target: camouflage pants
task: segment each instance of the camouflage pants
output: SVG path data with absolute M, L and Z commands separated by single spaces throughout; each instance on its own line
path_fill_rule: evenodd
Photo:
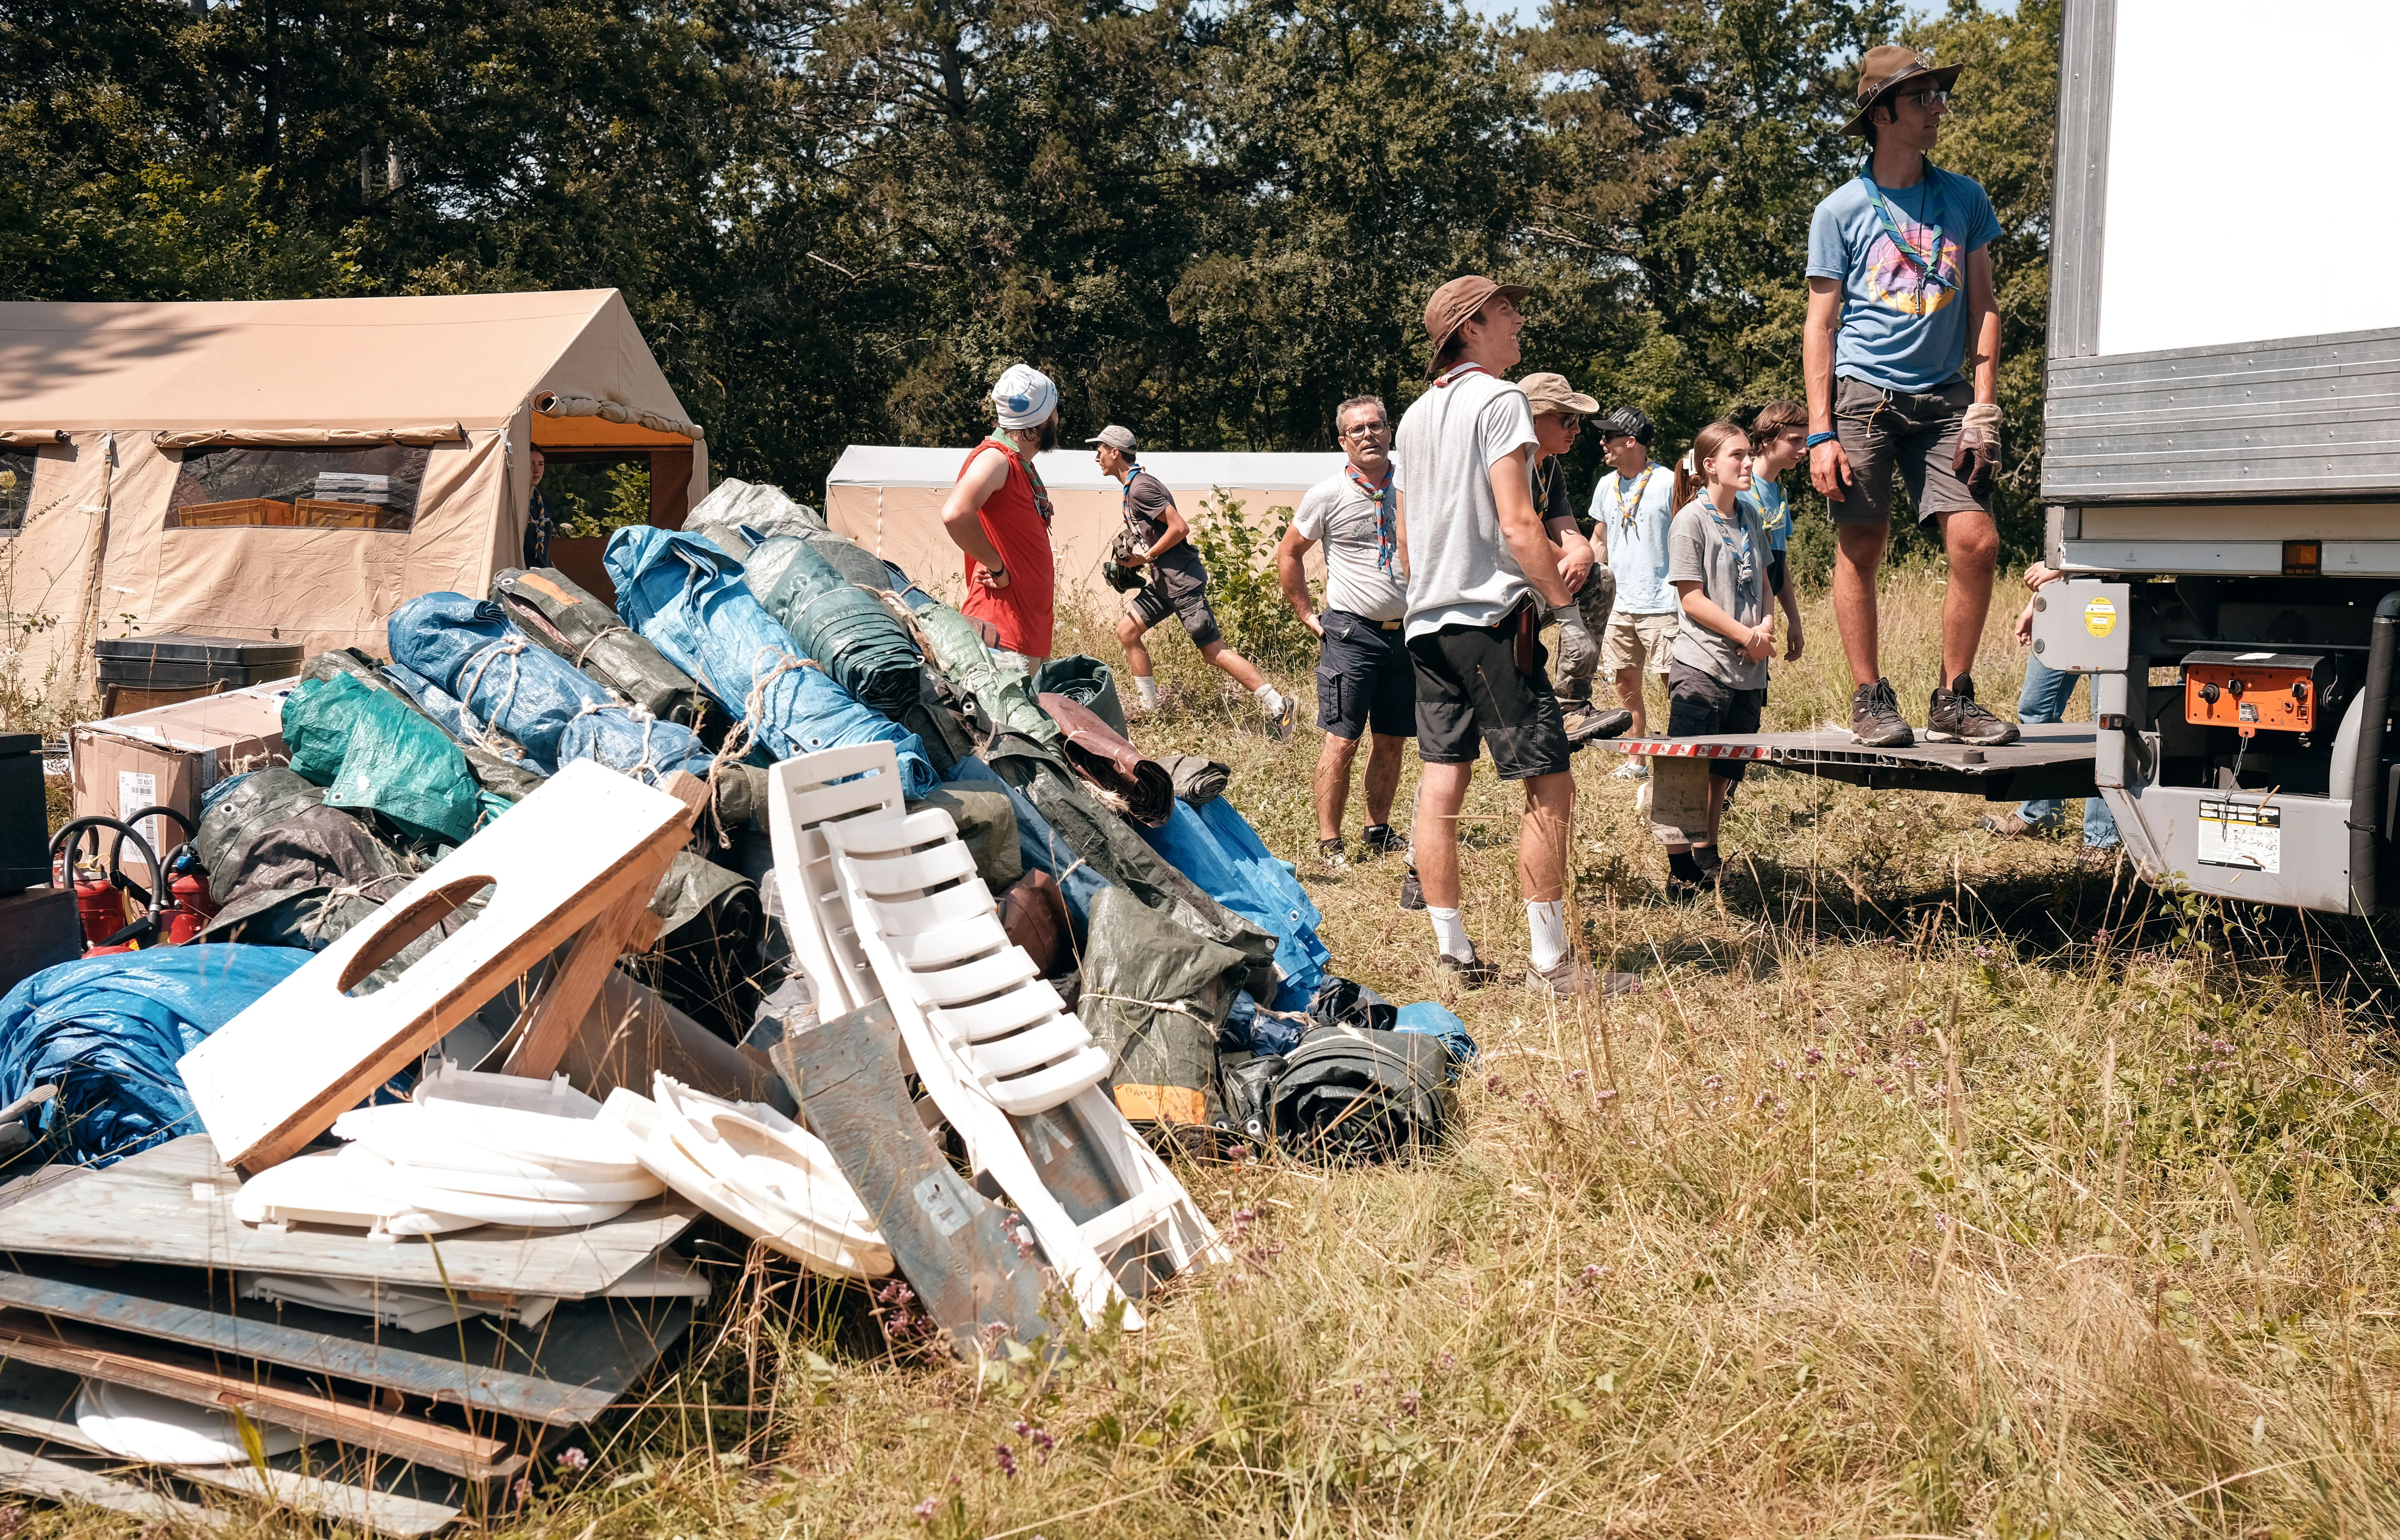
M 1614 574 L 1605 565 L 1596 564 L 1574 603 L 1551 609 L 1548 620 L 1559 629 L 1555 691 L 1563 702 L 1589 702 L 1601 657 L 1600 640 L 1605 634 L 1616 593 Z

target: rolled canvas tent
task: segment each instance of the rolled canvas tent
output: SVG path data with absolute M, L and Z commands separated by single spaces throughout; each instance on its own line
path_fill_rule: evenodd
M 437 589 L 481 594 L 497 568 L 519 563 L 530 488 L 529 446 L 570 459 L 648 459 L 654 523 L 675 525 L 707 486 L 705 446 L 613 289 L 559 293 L 192 304 L 0 304 L 0 621 L 25 683 L 75 686 L 89 678 L 91 644 L 100 634 L 182 631 L 383 650 L 385 620 L 404 598 Z
M 837 531 L 904 567 L 914 579 L 954 598 L 961 581 L 962 557 L 941 525 L 940 510 L 969 450 L 852 445 L 845 450 L 826 480 L 826 521 Z M 1345 459 L 1341 453 L 1163 452 L 1140 454 L 1139 462 L 1166 483 L 1186 520 L 1195 522 L 1222 498 L 1240 505 L 1244 520 L 1272 537 L 1289 515 L 1270 511 L 1295 507 L 1307 488 L 1341 471 Z M 1122 486 L 1099 470 L 1091 450 L 1043 453 L 1035 461 L 1055 505 L 1051 535 L 1062 603 L 1080 593 L 1085 600 L 1109 593 L 1098 574 L 1122 522 Z

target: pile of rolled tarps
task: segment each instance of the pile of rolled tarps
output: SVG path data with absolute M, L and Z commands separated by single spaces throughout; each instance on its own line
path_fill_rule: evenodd
M 905 626 L 875 597 L 840 576 L 806 540 L 778 536 L 755 548 L 743 562 L 743 578 L 753 596 L 786 630 L 805 656 L 816 662 L 858 702 L 895 717 L 920 698 L 922 661 Z
M 826 674 L 810 666 L 789 634 L 757 602 L 743 582 L 741 563 L 700 538 L 650 526 L 628 526 L 612 535 L 604 556 L 624 619 L 745 725 L 774 759 L 873 742 L 891 742 L 897 756 L 906 796 L 921 798 L 938 782 L 919 737 L 856 701 Z
M 918 625 L 940 669 L 968 694 L 995 729 L 1020 733 L 1043 744 L 1054 743 L 1059 736 L 1059 727 L 1033 702 L 1029 679 L 1020 669 L 1003 668 L 993 659 L 966 616 L 948 605 L 930 602 L 914 607 Z
M 505 568 L 495 577 L 490 596 L 526 636 L 655 716 L 702 732 L 710 708 L 705 695 L 693 681 L 625 624 L 616 612 L 554 568 Z
M 473 736 L 485 725 L 523 749 L 528 765 L 544 775 L 575 759 L 589 758 L 655 785 L 678 769 L 704 778 L 714 756 L 689 729 L 621 702 L 593 678 L 534 643 L 510 622 L 501 605 L 446 592 L 424 594 L 401 606 L 389 618 L 388 635 L 395 668 L 416 675 L 451 697 L 466 711 L 465 731 Z

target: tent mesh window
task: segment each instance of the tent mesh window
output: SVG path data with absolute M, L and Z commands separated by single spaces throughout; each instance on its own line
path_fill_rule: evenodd
M 31 508 L 37 457 L 34 451 L 0 450 L 0 535 L 14 535 L 23 527 Z
M 413 525 L 430 454 L 428 446 L 389 445 L 316 448 L 215 447 L 184 451 L 165 526 L 184 529 L 271 526 L 406 532 Z

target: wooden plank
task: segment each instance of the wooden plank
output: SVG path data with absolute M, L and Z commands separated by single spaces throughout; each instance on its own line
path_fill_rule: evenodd
M 315 1450 L 305 1449 L 271 1457 L 264 1475 L 249 1465 L 171 1467 L 170 1475 L 188 1482 L 280 1504 L 394 1535 L 416 1536 L 440 1529 L 461 1515 L 466 1491 L 455 1479 L 389 1461 L 371 1472 L 349 1469 L 361 1462 L 312 1460 Z M 118 1457 L 88 1437 L 72 1419 L 80 1379 L 66 1371 L 17 1364 L 0 1389 L 0 1432 L 25 1440 L 42 1456 L 66 1450 L 116 1462 Z M 327 1472 L 338 1469 L 361 1480 L 343 1480 Z M 431 1499 L 421 1494 L 427 1489 L 441 1494 Z
M 876 1224 L 923 1308 L 949 1335 L 955 1353 L 973 1363 L 984 1348 L 978 1335 L 996 1323 L 1007 1336 L 1027 1343 L 1055 1329 L 1043 1315 L 1043 1268 L 1022 1255 L 1002 1212 L 956 1172 L 931 1136 L 907 1092 L 898 1029 L 886 1002 L 880 1001 L 807 1032 L 786 1038 L 772 1050 L 779 1070 L 803 1104 L 808 1128 L 825 1142 Z
M 573 1300 L 598 1295 L 685 1232 L 697 1218 L 697 1209 L 672 1192 L 645 1201 L 614 1219 L 577 1230 L 527 1231 L 493 1226 L 386 1243 L 368 1242 L 362 1231 L 299 1224 L 281 1233 L 243 1224 L 231 1212 L 239 1179 L 217 1160 L 205 1135 L 170 1140 L 102 1169 L 83 1168 L 0 1210 L 0 1253 L 309 1274 L 436 1288 L 446 1287 Z
M 233 1408 L 256 1420 L 293 1428 L 307 1436 L 389 1454 L 479 1480 L 510 1476 L 525 1463 L 505 1442 L 418 1419 L 266 1383 L 218 1373 L 193 1359 L 156 1351 L 135 1355 L 94 1335 L 20 1312 L 0 1312 L 0 1362 L 34 1364 L 148 1391 L 198 1406 Z
M 673 862 L 675 848 L 661 851 L 649 879 L 628 891 L 619 903 L 579 934 L 515 1029 L 516 1042 L 506 1061 L 503 1073 L 547 1080 L 555 1070 L 597 998 L 619 956 L 627 951 L 646 951 L 655 943 L 662 921 L 648 908 L 652 893 Z M 669 777 L 662 788 L 683 807 L 686 839 L 692 823 L 711 797 L 705 782 L 679 770 Z
M 385 907 L 340 938 L 181 1059 L 177 1070 L 221 1155 L 231 1165 L 256 1169 L 288 1159 L 502 988 L 625 897 L 685 838 L 689 813 L 680 800 L 595 763 L 570 764 L 402 890 Z M 380 989 L 355 995 L 375 968 L 486 885 L 491 890 L 481 913 Z
M 84 1464 L 69 1464 L 0 1442 L 0 1489 L 67 1504 L 84 1504 L 151 1521 L 179 1521 L 211 1533 L 225 1528 L 229 1518 L 190 1502 L 102 1474 Z
M 689 1327 L 694 1306 L 683 1300 L 594 1300 L 562 1303 L 533 1329 L 484 1317 L 419 1333 L 402 1332 L 367 1318 L 233 1297 L 231 1276 L 151 1267 L 102 1272 L 50 1262 L 40 1274 L 0 1272 L 0 1305 L 215 1354 L 236 1354 L 299 1371 L 372 1384 L 415 1397 L 561 1427 L 579 1425 L 599 1416 L 648 1370 Z

